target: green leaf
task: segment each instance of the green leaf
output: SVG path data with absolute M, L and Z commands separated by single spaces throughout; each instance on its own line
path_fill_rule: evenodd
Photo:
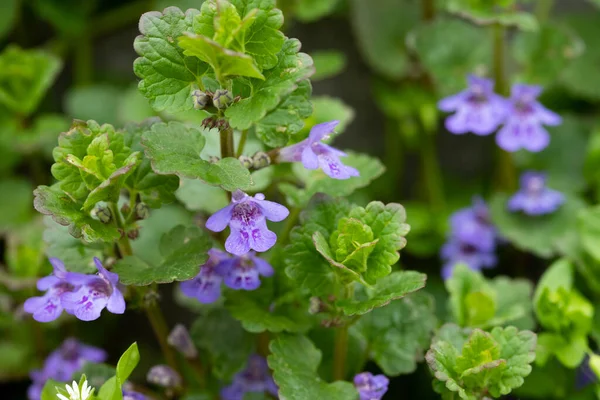
M 350 4 L 351 10 L 351 20 L 357 39 L 359 47 L 370 67 L 377 73 L 391 79 L 400 79 L 408 72 L 410 61 L 404 44 L 408 33 L 417 25 L 421 17 L 421 8 L 417 2 L 392 0 L 373 0 L 366 2 L 362 0 L 351 0 Z
M 531 372 L 531 364 L 535 358 L 536 335 L 529 331 L 519 331 L 514 327 L 501 328 L 497 327 L 488 333 L 478 329 L 474 329 L 466 342 L 462 345 L 462 340 L 455 330 L 446 330 L 444 336 L 458 339 L 453 342 L 439 336 L 435 338 L 429 351 L 426 356 L 427 363 L 435 376 L 434 389 L 445 398 L 450 398 L 452 392 L 456 392 L 461 399 L 468 400 L 475 400 L 481 398 L 479 394 L 488 392 L 494 397 L 509 394 L 513 389 L 522 385 L 526 376 Z
M 363 154 L 348 152 L 348 157 L 342 158 L 342 162 L 346 165 L 356 168 L 360 173 L 360 177 L 355 177 L 345 180 L 338 180 L 331 178 L 320 170 L 306 170 L 301 163 L 297 163 L 292 166 L 294 172 L 301 182 L 302 188 L 297 187 L 288 183 L 283 183 L 279 185 L 279 189 L 286 197 L 286 201 L 290 206 L 302 208 L 306 206 L 311 198 L 318 193 L 322 193 L 338 197 L 347 197 L 358 189 L 368 186 L 371 182 L 383 174 L 385 168 L 381 162 L 377 159 Z
M 454 13 L 479 25 L 486 25 L 499 24 L 507 26 L 514 26 L 522 30 L 533 31 L 538 30 L 538 24 L 536 19 L 531 13 L 517 11 L 516 7 L 512 7 L 512 4 L 504 4 L 497 8 L 496 4 L 486 0 L 448 0 L 446 3 L 446 8 L 450 13 Z M 509 0 L 504 3 L 514 3 L 514 0 Z
M 240 321 L 245 330 L 255 333 L 267 331 L 272 332 L 306 332 L 311 326 L 311 321 L 307 312 L 309 307 L 307 302 L 299 299 L 295 296 L 286 295 L 279 298 L 273 298 L 273 293 L 269 293 L 264 281 L 262 282 L 261 289 L 250 292 L 236 291 L 227 294 L 226 307 L 233 317 Z
M 309 80 L 303 80 L 298 83 L 298 87 L 289 95 L 282 100 L 275 108 L 267 113 L 256 125 L 255 132 L 258 138 L 268 146 L 275 147 L 280 147 L 287 144 L 291 135 L 298 133 L 304 126 L 304 119 L 309 117 L 313 110 L 310 98 L 312 92 L 312 88 Z
M 218 81 L 223 82 L 226 77 L 233 76 L 245 76 L 260 79 L 264 79 L 264 77 L 250 56 L 223 47 L 218 43 L 211 39 L 201 35 L 196 35 L 191 33 L 187 33 L 183 36 L 179 37 L 178 42 L 179 46 L 184 49 L 184 55 L 189 56 L 195 56 L 212 67 L 214 71 Z
M 465 76 L 475 71 L 482 65 L 486 65 L 491 57 L 491 47 L 487 42 L 480 40 L 482 34 L 481 29 L 462 21 L 454 19 L 437 19 L 431 23 L 421 25 L 414 31 L 415 37 L 414 44 L 415 50 L 420 60 L 433 77 L 439 94 L 443 96 L 455 93 L 463 89 L 465 85 Z
M 340 0 L 300 0 L 296 2 L 295 11 L 295 17 L 300 21 L 306 23 L 316 21 L 333 13 L 340 2 Z
M 191 32 L 194 18 L 199 14 L 198 10 L 190 9 L 184 13 L 176 7 L 168 7 L 161 13 L 155 11 L 146 13 L 141 16 L 139 24 L 141 35 L 135 39 L 134 48 L 140 57 L 134 61 L 134 72 L 141 80 L 137 88 L 150 102 L 153 108 L 158 111 L 179 112 L 193 109 L 193 103 L 191 93 L 197 85 L 201 86 L 201 78 L 208 69 L 208 65 L 199 61 L 196 57 L 187 57 L 183 55 L 183 50 L 177 46 L 176 39 L 186 32 Z
M 9 33 L 12 28 L 15 21 L 18 15 L 18 11 L 20 6 L 20 0 L 5 0 L 0 6 L 0 38 L 2 38 Z
M 335 50 L 324 50 L 320 51 L 316 51 L 311 54 L 315 68 L 315 72 L 311 79 L 314 81 L 321 80 L 333 77 L 339 75 L 346 68 L 347 60 L 345 53 Z
M 175 281 L 183 281 L 191 279 L 198 274 L 200 265 L 204 264 L 208 258 L 207 252 L 212 246 L 212 242 L 209 236 L 204 231 L 197 227 L 186 227 L 182 225 L 178 225 L 162 236 L 160 242 L 161 260 L 156 260 L 151 264 L 144 261 L 136 256 L 128 256 L 118 261 L 114 267 L 114 272 L 118 273 L 122 284 L 129 285 L 144 286 L 155 282 L 160 283 L 169 283 Z
M 41 400 L 54 400 L 58 399 L 57 394 L 62 393 L 57 391 L 57 387 L 64 388 L 64 382 L 60 382 L 50 379 L 48 379 L 45 383 L 42 390 L 41 395 Z
M 306 53 L 300 53 L 300 41 L 287 38 L 277 56 L 278 60 L 276 65 L 271 69 L 263 71 L 264 80 L 248 79 L 252 89 L 252 95 L 233 104 L 225 111 L 225 115 L 232 127 L 241 130 L 247 129 L 260 120 L 270 111 L 277 107 L 284 98 L 296 90 L 299 82 L 309 77 L 314 71 L 312 59 Z
M 15 228 L 24 223 L 31 217 L 32 187 L 29 181 L 13 179 L 3 179 L 0 183 L 0 193 L 4 194 L 0 198 L 0 231 L 6 231 Z
M 123 400 L 121 386 L 116 375 L 105 382 L 99 390 L 98 393 L 98 398 L 101 400 Z
M 47 266 L 46 259 L 44 252 L 45 248 L 42 238 L 43 226 L 41 218 L 35 218 L 28 222 L 23 224 L 17 228 L 13 229 L 5 234 L 5 261 L 7 270 L 14 278 L 23 277 L 37 277 L 44 274 Z
M 567 195 L 565 203 L 554 213 L 547 215 L 534 217 L 508 211 L 506 205 L 509 197 L 503 194 L 497 194 L 490 200 L 490 211 L 492 220 L 498 229 L 501 235 L 511 241 L 514 246 L 544 258 L 549 258 L 558 253 L 568 251 L 564 248 L 569 232 L 576 231 L 577 214 L 584 204 L 578 197 Z
M 239 322 L 232 318 L 230 314 L 224 309 L 212 309 L 207 311 L 197 318 L 190 329 L 190 334 L 194 342 L 199 350 L 206 352 L 208 361 L 212 367 L 212 371 L 215 377 L 224 380 L 228 380 L 245 366 L 248 358 L 253 350 L 254 337 L 245 331 Z M 231 345 L 235 343 L 235 347 Z
M 139 362 L 140 356 L 138 349 L 137 343 L 135 341 L 121 356 L 118 361 L 116 369 L 116 375 L 118 380 L 121 384 L 125 382 L 129 377 Z
M 386 306 L 374 310 L 360 318 L 356 324 L 352 326 L 351 330 L 356 332 L 368 343 L 369 357 L 374 360 L 387 376 L 393 376 L 411 373 L 416 370 L 418 362 L 423 360 L 424 352 L 428 348 L 433 331 L 437 325 L 437 319 L 435 315 L 433 297 L 427 293 L 419 292 L 393 302 Z
M 72 88 L 66 93 L 64 103 L 66 113 L 72 118 L 86 121 L 92 119 L 102 123 L 114 124 L 118 122 L 119 101 L 115 101 L 121 97 L 122 90 L 116 86 L 105 84 L 96 84 L 88 86 L 76 87 Z
M 580 241 L 582 246 L 596 261 L 600 262 L 600 206 L 596 206 L 585 208 L 579 211 L 578 218 L 578 229 Z
M 72 198 L 55 185 L 51 187 L 45 186 L 40 186 L 34 190 L 34 208 L 39 212 L 45 215 L 51 215 L 53 220 L 59 224 L 69 227 L 69 233 L 76 238 L 82 237 L 87 242 L 93 242 L 97 241 L 112 242 L 119 238 L 120 234 L 116 227 L 112 224 L 104 224 L 81 211 L 82 204 L 74 202 Z
M 145 131 L 142 137 L 142 143 L 146 150 L 146 154 L 151 161 L 153 170 L 158 174 L 166 175 L 175 174 L 181 177 L 195 178 L 212 185 L 220 186 L 227 190 L 232 191 L 238 189 L 245 190 L 251 187 L 252 183 L 250 173 L 237 159 L 229 158 L 222 159 L 216 163 L 211 163 L 201 158 L 200 154 L 207 142 L 201 131 L 195 128 L 187 127 L 183 124 L 178 122 L 153 124 L 150 130 Z
M 383 279 L 379 280 L 375 286 L 371 289 L 366 290 L 366 296 L 353 299 L 341 300 L 337 301 L 336 305 L 341 308 L 345 315 L 349 316 L 366 314 L 375 308 L 382 307 L 393 301 L 401 298 L 424 287 L 427 275 L 413 271 L 397 271 L 390 274 Z
M 87 376 L 88 384 L 93 387 L 97 388 L 101 387 L 104 383 L 117 374 L 114 366 L 109 365 L 101 363 L 85 362 L 82 367 L 79 371 L 75 372 L 72 378 L 77 379 L 83 375 Z
M 339 381 L 330 384 L 320 379 L 317 373 L 317 369 L 321 361 L 321 353 L 310 340 L 303 336 L 292 336 L 282 335 L 271 341 L 270 348 L 271 354 L 268 358 L 269 367 L 273 370 L 273 377 L 279 388 L 279 397 L 288 400 L 322 399 L 341 400 L 354 400 L 358 398 L 358 393 L 351 383 Z
M 516 37 L 512 44 L 512 50 L 515 60 L 521 65 L 520 81 L 542 84 L 549 84 L 555 82 L 560 76 L 562 72 L 570 63 L 584 52 L 585 45 L 574 32 L 564 25 L 546 23 L 536 32 L 518 32 Z
M 309 291 L 313 296 L 327 295 L 335 292 L 337 285 L 335 268 L 330 265 L 315 248 L 313 241 L 313 233 L 320 232 L 324 237 L 328 238 L 335 228 L 339 219 L 350 211 L 351 206 L 343 200 L 337 201 L 329 201 L 324 198 L 320 198 L 307 210 L 300 215 L 300 226 L 295 227 L 290 233 L 290 244 L 286 248 L 284 254 L 284 260 L 287 275 L 296 282 L 298 286 Z
M 0 55 L 0 103 L 16 113 L 26 116 L 34 112 L 47 91 L 53 83 L 61 68 L 62 64 L 59 58 L 42 50 L 24 50 L 14 45 L 9 45 Z

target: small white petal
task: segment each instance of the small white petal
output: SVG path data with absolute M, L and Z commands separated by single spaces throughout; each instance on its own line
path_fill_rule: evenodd
M 71 400 L 69 399 L 63 395 L 61 394 L 56 395 L 58 396 L 58 399 L 63 400 Z

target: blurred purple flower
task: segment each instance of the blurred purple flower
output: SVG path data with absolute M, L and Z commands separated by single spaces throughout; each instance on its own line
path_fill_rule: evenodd
M 289 214 L 289 210 L 284 206 L 277 203 L 265 200 L 265 196 L 260 193 L 252 197 L 237 189 L 233 194 L 231 204 L 213 214 L 206 222 L 206 228 L 215 232 L 223 231 L 229 225 L 231 232 L 225 243 L 225 249 L 232 254 L 240 256 L 245 254 L 252 250 L 263 252 L 269 250 L 276 242 L 276 234 L 267 228 L 266 220 L 277 222 L 284 220 Z
M 482 269 L 495 267 L 497 260 L 493 250 L 484 251 L 470 244 L 461 241 L 455 238 L 451 238 L 448 242 L 443 245 L 440 252 L 440 256 L 444 262 L 444 266 L 442 268 L 442 278 L 446 279 L 450 278 L 455 267 L 458 263 L 463 263 L 473 270 L 478 271 Z
M 438 104 L 439 109 L 445 112 L 456 112 L 445 120 L 446 129 L 450 132 L 456 134 L 463 134 L 469 132 L 479 135 L 488 135 L 495 131 L 503 121 L 507 113 L 507 100 L 493 92 L 494 81 L 473 75 L 467 76 L 468 88 L 460 93 L 448 97 L 441 100 Z
M 560 192 L 546 187 L 546 174 L 530 171 L 522 174 L 520 178 L 520 190 L 509 199 L 508 208 L 512 212 L 521 211 L 528 215 L 534 216 L 553 213 L 564 203 L 565 199 L 564 195 Z
M 147 400 L 147 397 L 144 395 L 135 391 L 123 390 L 122 394 L 123 396 L 123 400 Z
M 497 232 L 490 219 L 488 205 L 479 197 L 475 197 L 471 207 L 461 209 L 452 214 L 450 218 L 450 236 L 465 244 L 470 245 L 481 251 L 494 251 L 497 237 Z
M 83 321 L 89 321 L 94 320 L 100 317 L 101 311 L 105 308 L 112 313 L 119 314 L 123 314 L 126 306 L 124 298 L 120 288 L 118 274 L 107 271 L 102 265 L 98 258 L 93 258 L 98 270 L 98 275 L 87 275 L 79 289 L 73 292 L 66 292 L 61 298 L 64 309 L 69 313 L 74 315 L 79 319 Z M 67 273 L 67 281 L 74 273 Z
M 558 126 L 562 121 L 561 117 L 557 114 L 547 109 L 536 100 L 543 90 L 540 86 L 535 86 L 516 84 L 512 88 L 509 110 L 506 121 L 502 129 L 497 134 L 496 139 L 498 146 L 507 151 L 512 152 L 516 151 L 522 148 L 532 152 L 539 152 L 549 145 L 550 139 L 548 132 L 541 125 Z
M 172 388 L 181 386 L 182 380 L 180 376 L 177 372 L 167 365 L 156 365 L 151 368 L 147 374 L 146 378 L 149 383 L 166 388 Z
M 229 254 L 214 248 L 208 251 L 209 258 L 205 264 L 201 266 L 199 274 L 192 279 L 181 283 L 180 287 L 184 295 L 195 298 L 200 302 L 206 304 L 217 301 L 221 293 L 221 286 L 222 278 L 216 269 L 218 264 L 230 258 Z
M 68 273 L 62 261 L 56 258 L 50 258 L 49 260 L 53 267 L 53 274 L 42 278 L 38 280 L 37 285 L 38 290 L 46 292 L 42 297 L 33 297 L 26 300 L 24 304 L 24 311 L 33 314 L 33 318 L 39 322 L 49 322 L 58 318 L 61 314 L 63 310 L 62 299 L 64 294 L 77 290 L 86 279 L 86 275 L 77 273 Z
M 225 284 L 229 287 L 236 290 L 254 290 L 260 287 L 261 282 L 258 275 L 269 277 L 273 275 L 274 271 L 271 265 L 266 261 L 259 257 L 258 258 L 254 252 L 250 252 L 245 255 L 225 260 L 218 264 L 216 269 L 221 276 L 223 276 Z
M 360 395 L 360 400 L 380 400 L 387 391 L 388 389 L 389 379 L 384 375 L 373 375 L 369 372 L 362 372 L 354 376 L 354 384 Z
M 192 340 L 188 331 L 185 326 L 181 324 L 177 324 L 170 333 L 167 339 L 168 344 L 176 349 L 187 358 L 190 359 L 196 358 L 198 356 L 198 352 Z
M 83 344 L 72 338 L 65 340 L 61 346 L 50 354 L 45 361 L 42 369 L 31 371 L 30 376 L 34 383 L 28 388 L 28 400 L 40 400 L 41 392 L 46 381 L 50 379 L 62 382 L 68 382 L 72 379 L 72 375 L 80 369 L 85 362 L 98 363 L 104 362 L 107 357 L 106 352 L 101 349 Z
M 359 176 L 359 171 L 352 167 L 344 165 L 339 158 L 348 156 L 347 154 L 320 141 L 328 138 L 340 121 L 335 120 L 329 122 L 318 124 L 312 127 L 308 138 L 296 144 L 281 149 L 279 153 L 279 160 L 287 162 L 301 162 L 306 169 L 312 170 L 320 168 L 331 178 L 343 180 Z
M 269 368 L 265 359 L 258 355 L 252 355 L 249 359 L 248 363 L 245 369 L 234 376 L 232 384 L 226 387 L 221 390 L 221 398 L 224 400 L 243 400 L 245 394 L 251 392 L 266 392 L 278 398 L 278 389 L 269 372 Z

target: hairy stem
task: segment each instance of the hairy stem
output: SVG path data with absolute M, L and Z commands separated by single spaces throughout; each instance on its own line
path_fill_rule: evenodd
M 333 380 L 345 380 L 346 363 L 348 344 L 348 326 L 344 325 L 336 329 L 335 336 L 334 351 L 333 374 Z
M 268 331 L 265 331 L 258 334 L 256 340 L 257 338 L 257 353 L 266 358 L 270 353 L 269 346 L 269 344 L 271 339 L 270 335 Z
M 493 26 L 494 31 L 493 48 L 494 60 L 493 58 L 494 75 L 496 87 L 496 92 L 504 96 L 508 96 L 508 83 L 506 79 L 505 66 L 505 30 L 502 25 L 497 24 Z M 516 187 L 516 172 L 512 157 L 510 153 L 498 148 L 497 153 L 497 182 L 500 190 L 511 191 Z
M 238 146 L 236 156 L 236 158 L 239 158 L 243 153 L 248 134 L 248 130 L 243 130 L 241 134 L 241 137 Z
M 234 144 L 233 129 L 228 126 L 220 131 L 220 138 L 221 158 L 223 159 L 229 157 L 235 157 Z M 230 201 L 233 194 L 231 192 L 226 192 Z

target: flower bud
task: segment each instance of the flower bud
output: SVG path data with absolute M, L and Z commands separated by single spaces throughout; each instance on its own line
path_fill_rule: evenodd
M 148 206 L 144 203 L 141 202 L 136 204 L 135 208 L 136 216 L 139 219 L 144 219 L 148 218 L 149 214 L 149 210 Z
M 233 99 L 232 93 L 225 89 L 219 89 L 214 93 L 213 98 L 213 105 L 218 109 L 224 109 L 226 108 L 232 103 Z
M 132 240 L 134 240 L 138 238 L 139 236 L 139 229 L 135 228 L 137 229 L 132 229 L 128 231 L 127 232 L 127 237 Z
M 210 100 L 210 96 L 204 92 L 200 90 L 194 90 L 192 93 L 194 108 L 198 110 L 203 109 L 207 106 Z
M 251 157 L 243 155 L 242 155 L 238 158 L 244 168 L 245 168 L 249 169 L 253 167 L 253 161 Z
M 322 311 L 321 310 L 321 306 L 322 302 L 321 301 L 318 297 L 314 296 L 310 298 L 309 308 L 308 312 L 310 313 L 308 314 L 317 314 Z
M 209 156 L 208 159 L 209 162 L 215 164 L 213 163 L 217 163 L 220 160 L 219 157 L 215 156 Z
M 104 224 L 109 224 L 112 220 L 112 213 L 109 208 L 105 206 L 97 205 L 90 213 L 92 217 L 98 220 Z
M 173 388 L 181 386 L 182 380 L 178 373 L 170 367 L 166 365 L 156 365 L 150 369 L 146 377 L 148 382 L 152 384 L 166 388 Z
M 255 153 L 252 159 L 254 168 L 257 169 L 263 168 L 268 166 L 272 163 L 268 154 L 264 152 L 258 152 L 256 153 Z
M 183 324 L 177 324 L 173 329 L 167 338 L 167 342 L 186 357 L 190 359 L 195 358 L 199 355 L 193 343 L 188 331 Z

